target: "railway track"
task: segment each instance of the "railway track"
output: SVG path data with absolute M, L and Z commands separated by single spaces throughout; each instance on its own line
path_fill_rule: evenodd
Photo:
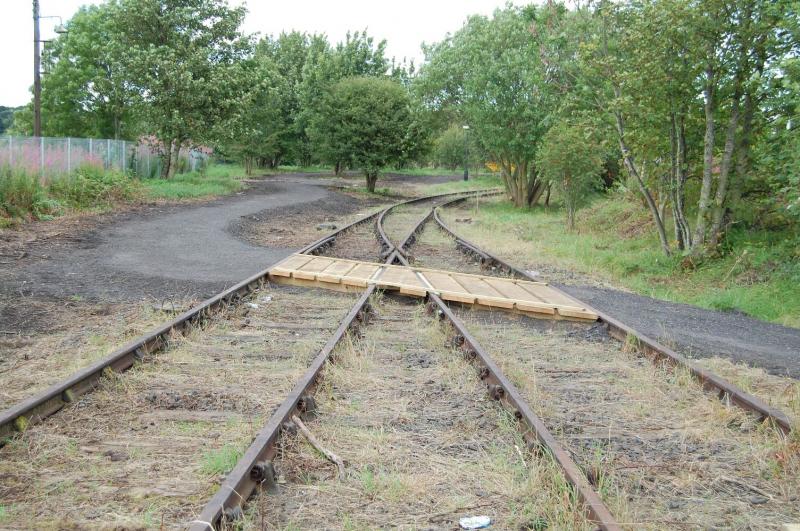
M 426 315 L 421 304 L 378 293 L 372 285 L 358 296 L 265 285 L 268 269 L 213 298 L 150 334 L 127 345 L 95 366 L 2 414 L 0 429 L 27 431 L 3 450 L 2 477 L 15 480 L 0 496 L 47 515 L 48 511 L 24 500 L 41 492 L 60 492 L 64 485 L 46 478 L 75 476 L 76 453 L 91 472 L 78 474 L 87 486 L 68 493 L 63 513 L 88 522 L 110 512 L 164 526 L 214 530 L 231 524 L 264 528 L 356 526 L 451 527 L 455 517 L 474 512 L 494 515 L 501 527 L 617 529 L 619 517 L 627 527 L 689 526 L 697 523 L 685 516 L 693 512 L 711 521 L 744 522 L 739 503 L 746 490 L 757 515 L 746 523 L 773 525 L 800 517 L 783 504 L 792 494 L 766 487 L 745 468 L 748 441 L 764 446 L 784 438 L 711 397 L 690 379 L 700 376 L 667 355 L 683 372 L 647 365 L 633 350 L 660 348 L 608 317 L 590 328 L 465 309 L 430 295 Z M 304 253 L 403 264 L 414 258 L 426 266 L 497 275 L 527 275 L 451 232 L 436 211 L 464 197 L 441 196 L 405 202 L 358 221 L 303 248 Z M 701 380 L 734 402 L 788 432 L 789 418 L 707 372 Z M 292 418 L 298 415 L 325 445 L 347 457 L 344 477 L 311 450 L 298 433 Z M 663 399 L 698 407 L 671 411 L 646 399 L 654 384 Z M 691 431 L 680 415 L 689 413 L 720 428 Z M 727 492 L 722 502 L 699 513 L 693 503 Z M 687 468 L 694 473 L 685 496 L 672 495 Z M 113 410 L 116 416 L 83 434 L 80 427 Z M 71 402 L 78 402 L 45 426 L 28 428 Z M 615 326 L 625 331 L 626 345 L 595 339 L 615 333 Z M 152 360 L 125 377 L 117 374 L 138 360 Z M 115 478 L 111 505 L 95 501 L 109 495 L 107 477 Z M 209 497 L 222 474 L 230 469 L 220 487 Z M 634 436 L 634 425 L 646 430 L 646 437 Z M 100 390 L 80 400 L 82 392 Z

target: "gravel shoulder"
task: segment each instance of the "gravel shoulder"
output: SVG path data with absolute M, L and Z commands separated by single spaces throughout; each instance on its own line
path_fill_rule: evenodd
M 475 217 L 472 212 L 463 208 L 447 208 L 442 213 L 445 220 L 457 233 L 525 270 L 538 272 L 542 281 L 551 282 L 585 303 L 602 311 L 645 334 L 670 346 L 689 357 L 696 358 L 723 358 L 763 369 L 770 374 L 800 379 L 800 330 L 758 320 L 740 313 L 715 311 L 651 298 L 623 290 L 588 275 L 556 267 L 526 250 L 526 243 L 512 232 L 501 237 L 478 221 L 466 223 L 457 220 Z

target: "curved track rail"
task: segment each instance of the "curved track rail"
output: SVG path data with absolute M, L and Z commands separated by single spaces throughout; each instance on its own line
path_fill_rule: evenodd
M 429 301 L 429 309 L 441 318 L 446 318 L 454 329 L 457 343 L 466 356 L 478 366 L 478 376 L 486 385 L 490 397 L 502 403 L 520 423 L 520 428 L 530 450 L 548 452 L 558 465 L 586 508 L 588 518 L 604 530 L 616 530 L 621 529 L 612 514 L 576 463 L 558 442 L 524 399 L 516 387 L 505 375 L 488 352 L 469 331 L 466 326 L 437 294 L 430 293 L 428 297 Z M 436 209 L 432 209 L 427 216 L 420 220 L 417 224 L 394 250 L 387 261 L 396 262 L 405 266 L 409 265 L 407 247 L 414 241 L 415 237 L 432 217 Z M 387 244 L 392 245 L 384 231 L 379 229 L 380 234 Z M 447 206 L 458 202 L 466 198 L 457 198 L 440 206 Z M 377 219 L 379 224 L 384 220 L 382 216 Z
M 233 522 L 241 517 L 243 506 L 257 487 L 274 487 L 275 471 L 272 462 L 276 454 L 276 445 L 283 430 L 294 430 L 290 420 L 293 415 L 304 416 L 313 412 L 314 404 L 312 394 L 322 369 L 329 360 L 336 346 L 348 334 L 357 334 L 359 326 L 367 322 L 371 311 L 369 299 L 377 289 L 371 284 L 361 295 L 334 333 L 287 397 L 269 419 L 224 481 L 219 490 L 205 506 L 199 516 L 190 526 L 191 531 L 204 531 L 217 529 L 226 522 Z M 386 238 L 382 228 L 382 221 L 387 213 L 393 209 L 404 205 L 434 200 L 457 195 L 466 197 L 493 192 L 482 190 L 468 193 L 461 192 L 418 198 L 395 204 L 369 218 L 365 218 L 313 243 L 302 250 L 307 254 L 317 254 L 333 243 L 336 236 L 345 230 L 375 217 L 378 232 L 387 244 L 383 252 L 387 256 L 386 263 L 391 264 L 395 256 L 394 244 Z
M 593 309 L 599 317 L 599 321 L 607 326 L 610 335 L 621 341 L 628 341 L 632 339 L 640 351 L 655 360 L 665 360 L 674 365 L 685 367 L 706 389 L 716 393 L 720 399 L 730 401 L 740 407 L 756 414 L 763 420 L 769 420 L 785 433 L 789 433 L 792 429 L 789 417 L 784 413 L 709 371 L 693 363 L 675 351 L 601 311 Z M 482 263 L 495 266 L 508 273 L 527 280 L 540 281 L 525 271 L 503 260 L 462 237 L 445 224 L 439 215 L 438 208 L 433 211 L 433 218 L 441 229 L 453 237 L 458 248 L 463 252 L 477 257 Z M 550 287 L 564 294 L 564 292 L 554 286 Z
M 173 333 L 181 333 L 189 326 L 200 322 L 220 308 L 233 304 L 254 291 L 268 276 L 271 269 L 267 268 L 202 302 L 171 320 L 121 346 L 103 358 L 44 390 L 0 412 L 0 445 L 8 437 L 42 421 L 96 388 L 104 377 L 123 372 L 167 346 Z M 299 252 L 317 254 L 333 243 L 338 235 L 356 226 L 377 218 L 388 210 L 406 204 L 466 193 L 460 192 L 432 196 L 403 201 L 355 221 L 333 232 L 302 248 Z M 482 193 L 486 191 L 481 190 L 467 193 Z

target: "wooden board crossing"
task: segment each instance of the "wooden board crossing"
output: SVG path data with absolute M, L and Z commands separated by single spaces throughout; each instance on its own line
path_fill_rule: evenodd
M 445 300 L 480 306 L 504 309 L 528 314 L 536 317 L 563 318 L 594 321 L 599 317 L 594 311 L 544 283 L 420 268 L 390 265 L 302 254 L 293 254 L 270 269 L 269 278 L 275 282 L 315 286 L 342 291 L 360 290 L 374 283 L 381 289 L 395 290 L 405 295 L 423 297 L 430 293 L 435 293 Z

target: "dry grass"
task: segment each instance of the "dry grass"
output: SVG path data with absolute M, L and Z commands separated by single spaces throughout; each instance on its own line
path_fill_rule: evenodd
M 424 228 L 417 238 L 411 249 L 412 258 L 415 266 L 477 274 L 491 274 L 491 272 L 483 270 L 479 262 L 466 256 L 455 247 L 455 241 L 440 229 L 432 220 Z
M 420 204 L 405 205 L 392 209 L 384 219 L 383 227 L 387 235 L 393 243 L 398 244 L 407 236 L 410 231 L 416 224 L 431 209 L 432 202 L 424 202 Z
M 337 227 L 341 227 L 364 217 L 378 210 L 382 210 L 389 203 L 376 206 L 373 201 L 358 209 L 358 212 L 341 215 L 332 214 L 326 210 L 310 210 L 297 208 L 298 212 L 291 212 L 281 216 L 277 219 L 258 220 L 256 216 L 247 225 L 244 234 L 246 240 L 255 244 L 270 247 L 279 247 L 296 249 L 308 244 L 330 233 L 331 229 L 317 229 L 318 225 L 324 223 L 333 223 Z M 369 227 L 375 225 L 368 223 Z
M 423 313 L 421 305 L 404 304 L 389 298 L 376 305 L 381 317 L 364 329 L 363 339 L 343 343 L 336 351 L 336 364 L 327 367 L 317 392 L 318 418 L 306 424 L 324 446 L 345 460 L 346 479 L 338 481 L 336 469 L 301 438 L 288 439 L 276 464 L 283 484 L 279 495 L 263 495 L 252 503 L 244 528 L 291 529 L 353 529 L 399 527 L 405 529 L 453 529 L 461 516 L 483 514 L 493 517 L 493 529 L 591 529 L 574 503 L 560 473 L 549 459 L 529 455 L 512 419 L 487 397 L 474 368 L 446 346 L 446 334 L 438 323 Z
M 324 251 L 323 255 L 339 258 L 354 260 L 361 260 L 371 262 L 381 262 L 381 247 L 379 243 L 374 221 L 363 223 L 349 230 L 338 236 L 332 246 Z
M 460 310 L 470 329 L 483 344 L 491 346 L 493 356 L 549 427 L 586 470 L 593 470 L 600 481 L 600 491 L 618 518 L 634 529 L 693 528 L 710 526 L 715 528 L 768 529 L 800 520 L 800 446 L 796 435 L 787 438 L 742 411 L 705 392 L 686 370 L 655 365 L 593 329 L 567 323 L 537 321 L 505 314 Z
M 0 409 L 4 409 L 25 398 L 51 385 L 108 354 L 115 347 L 144 333 L 161 322 L 172 317 L 173 313 L 154 310 L 152 303 L 124 304 L 101 304 L 73 301 L 69 304 L 31 300 L 24 303 L 29 305 L 27 310 L 36 318 L 46 317 L 46 324 L 39 325 L 43 332 L 29 336 L 0 335 Z M 177 302 L 179 308 L 187 307 L 191 302 Z
M 618 285 L 611 284 L 602 271 L 591 271 L 591 276 L 574 270 L 568 262 L 558 260 L 541 248 L 541 244 L 530 237 L 527 227 L 517 226 L 501 218 L 484 215 L 480 205 L 497 205 L 505 200 L 501 197 L 488 197 L 481 200 L 477 211 L 474 203 L 469 202 L 440 210 L 440 216 L 449 227 L 461 236 L 486 249 L 512 263 L 541 275 L 542 281 L 566 284 L 577 284 L 619 289 Z
M 133 529 L 165 527 L 182 528 L 193 519 L 260 426 L 285 396 L 354 301 L 352 296 L 314 290 L 264 287 L 250 299 L 257 309 L 242 303 L 185 336 L 175 336 L 169 349 L 124 374 L 104 382 L 101 388 L 42 424 L 33 427 L 0 450 L 0 503 L 3 507 L 0 527 L 45 529 L 84 528 Z

